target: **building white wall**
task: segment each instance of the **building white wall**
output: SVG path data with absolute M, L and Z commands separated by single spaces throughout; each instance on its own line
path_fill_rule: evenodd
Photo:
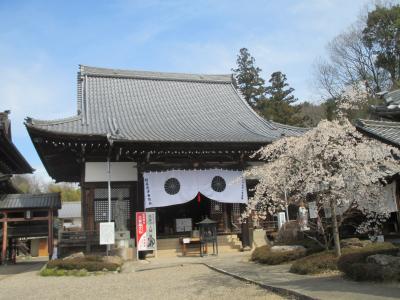
M 135 162 L 111 162 L 111 181 L 115 182 L 118 181 L 137 181 L 137 167 Z M 85 162 L 85 182 L 104 182 L 108 181 L 108 175 L 107 170 L 108 172 L 107 162 Z

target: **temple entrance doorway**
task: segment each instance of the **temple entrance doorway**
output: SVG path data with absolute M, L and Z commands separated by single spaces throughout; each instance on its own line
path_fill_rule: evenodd
M 217 222 L 217 229 L 220 234 L 233 232 L 238 233 L 240 229 L 239 219 L 240 215 L 240 204 L 224 203 L 218 202 L 201 195 L 199 200 L 198 195 L 193 199 L 183 204 L 155 208 L 157 219 L 157 235 L 162 238 L 175 237 L 192 234 L 192 232 L 198 230 L 197 223 L 203 220 L 207 217 Z

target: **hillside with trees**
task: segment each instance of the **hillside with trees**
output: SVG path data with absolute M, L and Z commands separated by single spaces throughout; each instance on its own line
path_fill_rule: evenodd
M 256 59 L 252 56 L 247 48 L 241 48 L 237 60 L 237 67 L 232 70 L 236 78 L 237 86 L 251 106 L 262 116 L 266 119 L 285 124 L 306 127 L 314 127 L 323 119 L 333 120 L 337 118 L 339 111 L 344 112 L 351 121 L 360 118 L 368 119 L 373 118 L 369 111 L 369 106 L 381 104 L 380 93 L 400 88 L 400 5 L 390 3 L 380 4 L 362 15 L 353 24 L 327 44 L 326 51 L 326 57 L 315 59 L 313 79 L 321 102 L 313 103 L 304 98 L 302 103 L 295 97 L 295 89 L 290 87 L 289 80 L 284 72 L 280 70 L 273 72 L 268 81 L 263 79 L 262 69 L 256 66 Z
M 81 192 L 79 187 L 74 184 L 66 183 L 53 183 L 43 182 L 38 176 L 32 175 L 14 175 L 12 180 L 13 185 L 22 193 L 54 193 L 58 192 L 61 196 L 61 200 L 64 202 L 77 201 L 81 201 Z

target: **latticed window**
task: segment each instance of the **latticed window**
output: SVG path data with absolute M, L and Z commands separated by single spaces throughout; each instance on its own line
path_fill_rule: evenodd
M 240 231 L 241 224 L 240 224 L 239 220 L 241 216 L 241 208 L 239 203 L 234 203 L 232 204 L 231 215 L 231 221 L 234 226 L 233 230 L 236 231 Z
M 233 203 L 232 206 L 232 215 L 237 216 L 239 217 L 241 214 L 240 204 L 238 203 Z
M 94 191 L 94 214 L 95 222 L 108 222 L 108 188 L 96 188 Z M 126 212 L 125 215 L 127 222 L 127 226 L 131 215 L 130 198 L 130 192 L 129 188 L 125 187 L 116 187 L 111 189 L 111 220 L 115 222 L 116 201 L 120 199 L 122 201 L 123 209 Z
M 212 200 L 210 201 L 211 203 L 211 214 L 214 215 L 222 214 L 223 210 L 222 203 L 217 202 L 217 201 Z

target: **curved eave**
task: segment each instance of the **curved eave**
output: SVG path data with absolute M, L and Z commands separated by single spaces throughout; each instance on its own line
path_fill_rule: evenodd
M 65 138 L 70 138 L 76 140 L 99 140 L 104 141 L 110 139 L 117 143 L 138 143 L 149 144 L 153 143 L 162 144 L 168 144 L 172 143 L 179 144 L 219 144 L 223 145 L 230 144 L 269 144 L 277 138 L 267 137 L 265 135 L 256 133 L 245 127 L 249 134 L 263 138 L 259 140 L 249 141 L 226 140 L 214 141 L 199 141 L 194 139 L 192 140 L 175 140 L 171 141 L 161 140 L 135 140 L 123 138 L 124 137 L 114 136 L 108 137 L 108 134 L 92 134 L 72 132 L 69 131 L 55 130 L 48 127 L 63 123 L 57 120 L 53 121 L 36 120 L 27 118 L 25 123 L 24 123 L 33 142 L 34 142 L 32 135 L 37 135 L 42 137 Z M 70 118 L 69 120 L 75 121 L 81 119 L 74 119 Z
M 26 124 L 26 127 L 29 134 L 34 145 L 36 145 L 38 141 L 37 139 L 44 138 L 52 138 L 58 140 L 70 140 L 80 142 L 90 142 L 94 141 L 99 142 L 109 142 L 110 139 L 115 144 L 136 144 L 149 145 L 153 144 L 164 145 L 212 145 L 229 146 L 229 145 L 246 148 L 244 145 L 254 145 L 255 148 L 268 144 L 274 141 L 274 139 L 261 141 L 175 141 L 153 140 L 135 140 L 115 138 L 108 139 L 106 135 L 102 135 L 86 134 L 65 132 L 53 131 L 35 127 L 30 125 Z
M 9 166 L 11 174 L 20 174 L 33 173 L 34 169 L 30 165 L 25 158 L 20 152 L 13 142 L 9 140 L 6 136 L 2 134 L 0 138 L 1 142 L 0 141 L 1 147 L 0 151 L 2 154 L 2 159 L 7 159 L 8 163 L 5 162 L 7 166 Z

